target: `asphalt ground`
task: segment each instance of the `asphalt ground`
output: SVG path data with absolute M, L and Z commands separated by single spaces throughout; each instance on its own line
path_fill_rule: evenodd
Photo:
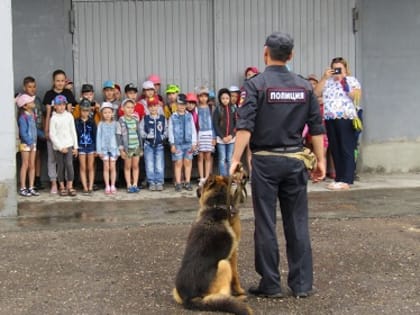
M 102 192 L 95 192 L 93 197 L 76 196 L 76 198 L 51 196 L 37 197 L 20 201 L 18 218 L 0 218 L 0 314 L 208 314 L 184 310 L 172 300 L 171 294 L 175 275 L 180 264 L 189 228 L 196 215 L 197 203 L 193 192 L 184 192 L 176 196 L 168 184 L 163 194 L 143 191 L 135 197 L 120 191 L 117 196 L 105 197 Z M 314 260 L 314 283 L 318 293 L 306 299 L 287 298 L 278 300 L 249 297 L 248 302 L 256 314 L 420 314 L 420 181 L 418 175 L 401 177 L 396 175 L 383 177 L 370 176 L 346 192 L 326 192 L 324 183 L 309 187 L 310 213 L 310 228 Z M 250 197 L 241 210 L 243 230 L 239 256 L 239 272 L 244 289 L 256 284 L 259 276 L 254 272 L 253 229 L 253 215 Z M 281 221 L 279 216 L 278 227 L 283 285 L 286 292 L 287 267 Z

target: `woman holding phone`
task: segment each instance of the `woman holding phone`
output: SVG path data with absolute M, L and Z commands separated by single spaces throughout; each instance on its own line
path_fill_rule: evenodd
M 353 183 L 356 165 L 355 156 L 355 152 L 357 145 L 357 140 L 353 126 L 352 120 L 357 117 L 357 112 L 356 103 L 358 106 L 361 95 L 361 86 L 359 82 L 355 77 L 351 76 L 347 61 L 341 57 L 337 57 L 332 59 L 330 66 L 324 73 L 321 79 L 314 89 L 315 94 L 323 97 L 324 107 L 324 115 L 329 145 L 335 166 L 336 172 L 335 181 L 327 186 L 328 189 L 335 190 L 348 190 Z

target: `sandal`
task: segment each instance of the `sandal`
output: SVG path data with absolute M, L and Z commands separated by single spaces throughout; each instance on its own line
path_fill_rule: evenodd
M 59 194 L 61 196 L 67 196 L 68 195 L 68 191 L 67 190 L 63 188 L 64 189 L 60 189 Z
M 334 183 L 330 183 L 327 187 L 327 189 L 335 191 L 338 191 L 349 190 L 350 188 L 349 184 L 342 182 L 332 182 Z
M 69 191 L 69 195 L 72 196 L 76 196 L 77 194 L 75 189 L 74 188 L 70 188 Z

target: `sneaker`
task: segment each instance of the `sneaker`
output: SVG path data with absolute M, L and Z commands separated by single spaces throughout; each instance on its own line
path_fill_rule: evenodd
M 31 194 L 29 195 L 35 196 L 39 196 L 40 194 L 40 193 L 36 191 L 36 189 L 32 187 L 33 188 L 30 188 L 26 191 L 29 193 Z
M 177 192 L 181 192 L 182 190 L 182 185 L 180 184 L 175 184 L 175 191 Z
M 105 189 L 105 194 L 107 195 L 111 194 L 111 190 L 110 186 L 107 186 Z
M 134 191 L 133 190 L 133 186 L 129 186 L 127 189 L 127 193 L 133 193 Z
M 193 188 L 190 182 L 186 182 L 184 185 L 184 189 L 186 189 L 188 191 L 192 191 L 193 189 Z
M 19 191 L 19 194 L 20 196 L 29 197 L 33 195 L 25 188 L 21 188 Z
M 152 191 L 156 191 L 157 189 L 155 184 L 149 184 L 149 190 Z
M 110 188 L 111 195 L 112 194 L 116 194 L 117 191 L 115 186 L 112 185 Z
M 163 191 L 163 185 L 161 184 L 157 184 L 156 187 L 156 191 Z
M 140 188 L 135 185 L 133 185 L 132 188 L 132 192 L 134 193 L 138 193 L 140 190 Z

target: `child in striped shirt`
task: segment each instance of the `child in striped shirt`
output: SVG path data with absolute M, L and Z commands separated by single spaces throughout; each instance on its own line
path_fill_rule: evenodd
M 139 159 L 143 154 L 141 136 L 140 127 L 140 123 L 134 114 L 135 103 L 136 102 L 130 99 L 125 99 L 122 104 L 124 115 L 119 118 L 119 123 L 117 126 L 117 138 L 121 157 L 124 161 L 124 176 L 126 181 L 128 193 L 136 193 L 140 191 L 138 186 L 139 174 Z

